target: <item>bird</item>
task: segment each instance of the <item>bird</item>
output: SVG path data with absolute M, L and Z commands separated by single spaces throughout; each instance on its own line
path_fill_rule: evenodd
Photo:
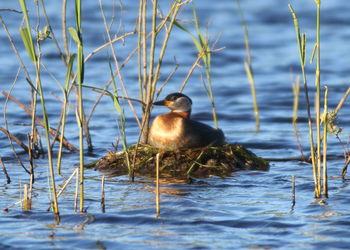
M 148 144 L 156 148 L 173 150 L 187 148 L 192 148 L 216 146 L 221 145 L 225 143 L 225 137 L 223 131 L 220 129 L 215 129 L 203 123 L 190 119 L 192 107 L 192 100 L 184 94 L 180 93 L 172 93 L 167 95 L 164 100 L 154 102 L 153 105 L 159 105 L 168 107 L 171 111 L 168 113 L 159 115 L 155 117 L 150 127 L 148 138 Z

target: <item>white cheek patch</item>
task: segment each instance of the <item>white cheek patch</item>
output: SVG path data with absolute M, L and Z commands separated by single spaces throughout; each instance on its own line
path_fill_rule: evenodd
M 178 98 L 174 104 L 175 104 L 172 110 L 174 112 L 186 112 L 191 110 L 191 105 L 192 105 L 190 100 L 189 99 L 184 97 L 179 97 L 181 98 Z

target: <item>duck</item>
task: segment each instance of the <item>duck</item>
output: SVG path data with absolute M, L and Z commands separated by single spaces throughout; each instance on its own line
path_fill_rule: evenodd
M 148 138 L 148 144 L 156 148 L 173 150 L 187 148 L 192 148 L 216 146 L 221 145 L 225 143 L 225 137 L 222 130 L 213 128 L 210 126 L 200 122 L 190 119 L 192 107 L 192 100 L 184 94 L 176 92 L 178 93 L 172 93 L 166 96 L 164 100 L 154 102 L 153 105 L 167 106 L 170 110 L 170 112 L 165 114 L 161 114 L 155 117 L 150 127 Z

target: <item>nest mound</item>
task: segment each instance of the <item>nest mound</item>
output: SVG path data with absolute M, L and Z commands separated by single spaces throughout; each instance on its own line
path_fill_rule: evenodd
M 246 149 L 242 145 L 236 144 L 227 144 L 217 147 L 182 149 L 170 151 L 160 150 L 148 145 L 130 146 L 127 151 L 117 152 L 116 153 L 110 152 L 104 157 L 94 163 L 96 169 L 112 175 L 124 175 L 129 174 L 127 155 L 131 166 L 135 157 L 135 164 L 133 170 L 135 176 L 147 176 L 154 177 L 156 174 L 156 155 L 160 152 L 160 177 L 165 178 L 169 177 L 182 178 L 194 177 L 199 178 L 205 178 L 213 175 L 218 176 L 230 176 L 233 172 L 243 170 L 268 170 L 268 162 Z

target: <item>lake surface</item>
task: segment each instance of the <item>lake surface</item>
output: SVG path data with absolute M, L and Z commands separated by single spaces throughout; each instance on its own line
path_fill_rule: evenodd
M 19 165 L 13 154 L 6 136 L 0 132 L 0 152 L 12 181 L 9 185 L 2 171 L 0 175 L 0 248 L 66 249 L 190 249 L 247 248 L 268 249 L 272 248 L 291 249 L 319 248 L 336 249 L 350 249 L 350 194 L 349 179 L 340 177 L 344 165 L 343 148 L 333 135 L 329 135 L 328 154 L 333 157 L 329 160 L 329 199 L 314 200 L 311 165 L 300 161 L 271 162 L 269 171 L 245 171 L 233 173 L 231 177 L 198 179 L 191 184 L 166 184 L 166 192 L 161 195 L 161 213 L 159 218 L 155 218 L 155 199 L 153 179 L 139 177 L 132 184 L 127 176 L 105 177 L 106 213 L 101 210 L 101 173 L 90 169 L 85 171 L 86 213 L 82 214 L 73 212 L 75 185 L 73 181 L 59 199 L 61 223 L 56 225 L 54 215 L 46 210 L 49 204 L 47 159 L 36 160 L 32 210 L 25 212 L 19 206 L 11 207 L 7 213 L 2 210 L 20 199 L 20 189 L 30 178 Z M 315 34 L 315 1 L 242 1 L 241 5 L 248 25 L 253 65 L 261 123 L 260 132 L 255 134 L 255 123 L 250 90 L 243 63 L 245 52 L 243 36 L 235 1 L 227 0 L 215 1 L 204 0 L 196 2 L 198 16 L 204 32 L 206 25 L 213 44 L 219 36 L 216 48 L 225 48 L 212 55 L 212 78 L 219 123 L 229 141 L 241 143 L 263 158 L 282 158 L 301 157 L 293 130 L 292 120 L 293 98 L 292 83 L 300 72 L 298 55 L 293 22 L 287 5 L 291 2 L 299 18 L 302 30 L 308 34 L 307 61 L 311 56 Z M 349 86 L 350 58 L 350 5 L 338 0 L 322 1 L 321 48 L 322 85 L 329 87 L 329 108 L 334 109 Z M 196 50 L 188 34 L 175 27 L 162 68 L 161 81 L 167 78 L 177 63 L 179 67 L 170 82 L 165 86 L 160 98 L 179 89 L 188 71 L 196 59 Z M 86 162 L 96 161 L 112 149 L 118 137 L 117 119 L 118 115 L 108 97 L 103 97 L 89 122 L 94 149 L 92 153 L 86 152 Z M 86 56 L 106 40 L 98 1 L 83 1 L 83 35 Z M 213 126 L 210 103 L 201 82 L 201 71 L 196 69 L 184 91 L 194 101 L 193 118 Z M 6 33 L 0 29 L 0 89 L 9 92 L 20 65 L 6 37 Z M 108 62 L 109 49 L 97 53 L 85 66 L 85 84 L 102 88 L 110 77 Z M 30 117 L 13 102 L 7 104 L 7 117 L 10 132 L 26 142 L 26 134 L 30 132 Z M 114 33 L 133 32 L 139 1 L 124 1 L 122 12 L 119 7 L 115 9 Z M 42 74 L 51 127 L 56 127 L 62 105 L 50 92 L 62 97 L 59 87 L 44 69 Z M 60 83 L 64 83 L 65 69 L 51 40 L 42 44 L 43 62 Z M 6 23 L 32 78 L 36 77 L 21 42 L 18 30 L 22 20 L 22 15 L 2 11 L 0 14 Z M 135 55 L 121 71 L 131 97 L 138 98 L 137 57 Z M 57 39 L 61 41 L 61 1 L 47 1 L 46 7 Z M 304 153 L 308 154 L 308 134 L 304 94 L 301 88 L 299 118 L 299 130 Z M 56 182 L 60 187 L 78 165 L 78 154 L 65 151 L 62 169 L 64 177 L 57 177 Z M 29 106 L 30 100 L 29 87 L 22 71 L 12 91 L 13 96 Z M 348 100 L 339 113 L 339 126 L 344 128 L 340 136 L 344 144 L 349 143 L 350 115 L 350 104 Z M 138 126 L 129 107 L 125 105 L 127 120 L 126 128 L 128 143 L 137 142 Z M 74 112 L 70 109 L 67 125 L 66 137 L 73 145 L 78 145 L 78 132 Z M 124 60 L 136 45 L 137 37 L 133 36 L 115 46 L 120 61 Z M 192 7 L 188 6 L 179 16 L 185 26 L 194 32 Z M 95 91 L 84 89 L 85 110 L 88 115 L 98 95 Z M 74 3 L 69 1 L 68 26 L 74 26 Z M 16 1 L 2 1 L 0 8 L 21 9 Z M 309 87 L 314 90 L 313 65 L 307 64 Z M 296 204 L 292 206 L 291 177 L 296 177 Z M 28 1 L 33 30 L 36 22 L 33 1 Z M 112 16 L 112 1 L 104 1 L 107 18 Z M 27 156 L 15 144 L 15 148 L 27 167 Z M 168 111 L 160 106 L 153 110 L 152 116 Z M 0 112 L 4 112 L 5 97 L 1 96 Z M 71 52 L 76 49 L 71 41 Z M 136 110 L 140 115 L 140 107 L 135 105 Z M 0 126 L 6 126 L 1 118 Z M 162 3 L 164 10 L 168 3 Z

